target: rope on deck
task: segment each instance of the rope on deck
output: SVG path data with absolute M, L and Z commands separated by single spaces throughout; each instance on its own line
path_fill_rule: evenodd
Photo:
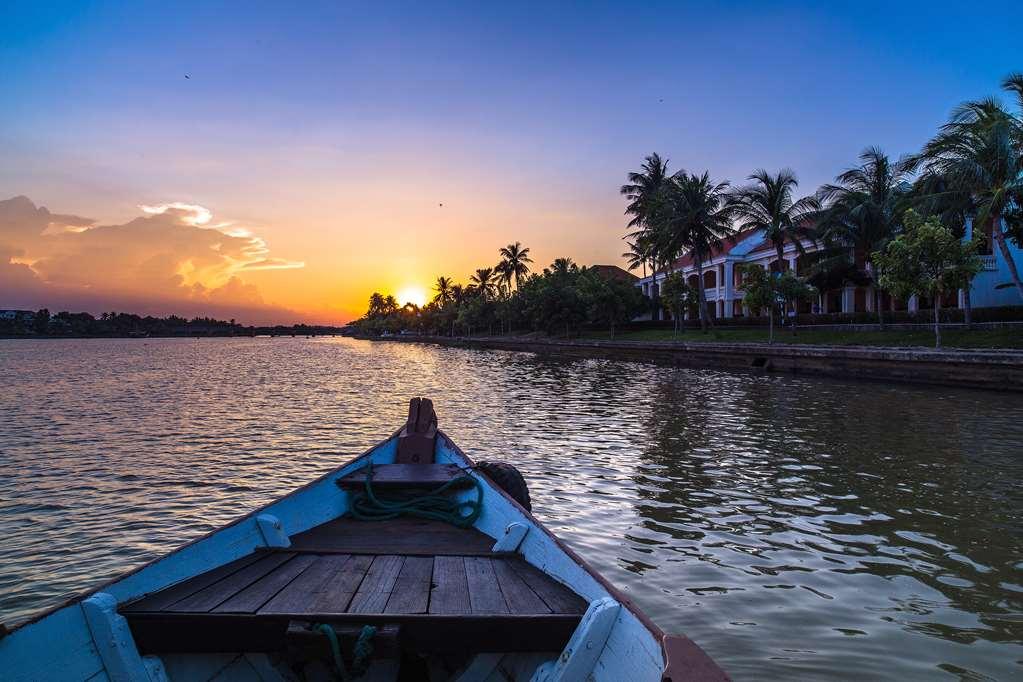
M 342 656 L 336 632 L 330 624 L 314 624 L 313 629 L 320 632 L 326 636 L 329 642 L 333 657 L 335 670 L 339 679 L 344 682 L 360 677 L 367 671 L 373 651 L 372 640 L 376 633 L 376 627 L 368 625 L 363 627 L 355 644 L 351 672 L 347 669 Z
M 442 521 L 463 528 L 471 527 L 481 514 L 484 491 L 482 485 L 475 477 L 465 474 L 452 479 L 423 495 L 410 497 L 406 496 L 384 499 L 377 495 L 372 484 L 373 466 L 371 462 L 367 467 L 365 483 L 365 492 L 352 495 L 349 510 L 353 518 L 365 521 L 376 521 L 393 519 L 405 515 Z M 476 490 L 476 500 L 460 500 L 444 495 L 450 488 L 470 481 Z

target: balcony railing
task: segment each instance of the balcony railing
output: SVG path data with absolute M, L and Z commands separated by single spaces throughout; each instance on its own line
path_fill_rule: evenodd
M 995 255 L 991 254 L 992 255 L 981 255 L 980 257 L 983 271 L 993 271 L 997 270 L 997 264 Z

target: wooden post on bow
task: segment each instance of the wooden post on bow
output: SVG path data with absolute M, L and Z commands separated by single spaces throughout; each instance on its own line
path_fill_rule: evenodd
M 407 464 L 434 464 L 434 453 L 437 430 L 437 418 L 431 399 L 415 397 L 410 400 L 407 424 L 400 431 L 395 462 Z

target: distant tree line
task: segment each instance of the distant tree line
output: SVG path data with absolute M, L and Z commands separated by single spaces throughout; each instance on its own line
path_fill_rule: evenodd
M 37 311 L 19 314 L 10 319 L 0 318 L 0 335 L 13 336 L 110 336 L 114 337 L 133 336 L 223 336 L 280 335 L 307 335 L 340 333 L 341 329 L 337 327 L 310 325 L 245 326 L 232 319 L 227 321 L 206 317 L 196 317 L 189 319 L 174 315 L 166 317 L 142 316 L 130 313 L 108 312 L 102 313 L 98 318 L 87 312 L 72 313 L 64 311 L 51 315 L 48 309 L 44 308 Z
M 579 266 L 569 258 L 559 258 L 539 273 L 531 273 L 529 250 L 517 242 L 500 249 L 501 260 L 496 266 L 477 269 L 466 285 L 457 284 L 447 277 L 437 277 L 433 301 L 422 307 L 409 303 L 402 306 L 393 297 L 374 293 L 370 298 L 367 313 L 351 325 L 360 333 L 374 335 L 407 332 L 446 335 L 466 335 L 523 332 L 540 332 L 555 336 L 575 336 L 583 327 L 598 327 L 609 330 L 612 336 L 617 326 L 648 310 L 647 300 L 634 284 L 604 274 L 596 269 Z

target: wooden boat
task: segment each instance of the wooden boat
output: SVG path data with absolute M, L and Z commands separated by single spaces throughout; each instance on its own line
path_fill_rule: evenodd
M 0 639 L 0 680 L 220 680 L 315 680 L 319 679 L 505 681 L 585 680 L 634 682 L 729 679 L 689 638 L 665 634 L 631 602 L 547 530 L 527 511 L 528 501 L 507 468 L 476 465 L 438 428 L 430 400 L 416 398 L 411 401 L 407 425 L 367 452 L 284 497 L 121 577 L 11 630 Z M 400 516 L 373 521 L 358 520 L 360 504 L 418 498 L 428 490 L 459 505 L 459 525 L 421 516 Z

